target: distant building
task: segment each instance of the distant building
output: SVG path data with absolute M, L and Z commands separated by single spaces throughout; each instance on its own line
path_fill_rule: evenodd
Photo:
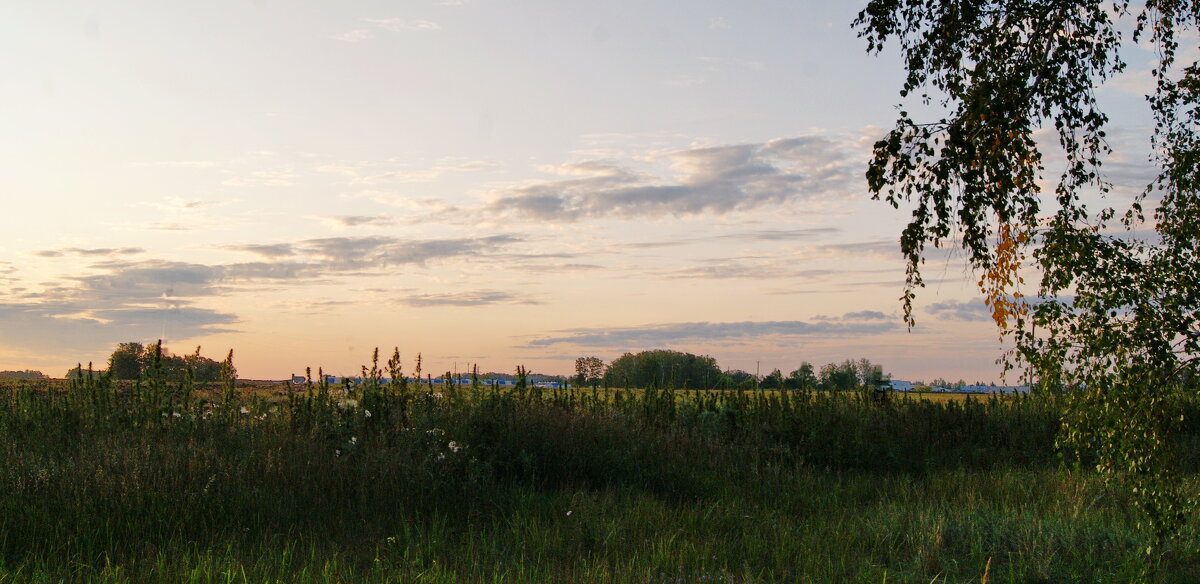
M 915 386 L 911 381 L 895 380 L 889 380 L 891 391 L 898 391 L 909 392 L 915 390 Z
M 998 386 L 991 389 L 994 391 L 1001 394 L 1030 394 L 1030 386 L 1026 385 L 1021 385 L 1019 386 Z

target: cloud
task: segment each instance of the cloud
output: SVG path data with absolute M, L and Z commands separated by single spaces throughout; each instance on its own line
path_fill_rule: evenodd
M 929 313 L 943 319 L 967 322 L 992 322 L 994 319 L 991 311 L 982 298 L 963 301 L 957 301 L 953 300 L 931 304 L 924 309 Z M 1016 301 L 1027 308 L 1035 307 L 1051 301 L 1040 297 L 1033 296 L 1031 297 L 1022 297 Z M 1070 308 L 1074 303 L 1075 297 L 1070 294 L 1055 298 L 1054 302 Z M 1012 296 L 1004 296 L 1012 301 Z
M 468 160 L 459 162 L 444 161 L 432 167 L 412 170 L 391 170 L 372 174 L 360 175 L 359 170 L 365 168 L 372 168 L 380 166 L 385 163 L 343 163 L 323 165 L 317 168 L 318 171 L 342 174 L 353 177 L 352 184 L 376 185 L 390 183 L 429 182 L 449 173 L 478 171 L 499 166 L 495 162 L 483 160 Z
M 621 249 L 648 249 L 672 247 L 723 240 L 762 242 L 796 241 L 837 234 L 843 230 L 836 227 L 821 227 L 817 228 L 771 229 L 748 231 L 700 237 L 685 238 L 662 241 L 637 242 L 616 244 L 611 247 Z
M 859 194 L 863 152 L 848 141 L 820 135 L 810 135 L 755 144 L 730 145 L 679 151 L 658 157 L 666 165 L 666 172 L 644 173 L 621 167 L 609 161 L 597 160 L 556 167 L 555 174 L 569 175 L 573 178 L 538 182 L 515 187 L 503 192 L 484 209 L 495 215 L 517 215 L 542 221 L 569 222 L 598 218 L 638 219 L 725 213 L 816 199 L 843 199 Z
M 256 254 L 269 258 L 276 258 L 294 255 L 296 252 L 292 244 L 288 243 L 281 243 L 277 244 L 255 244 L 233 245 L 224 246 L 222 248 L 237 251 L 242 251 Z
M 266 170 L 254 171 L 247 177 L 234 177 L 226 180 L 221 183 L 230 186 L 290 186 L 294 184 L 293 181 L 297 176 L 290 168 L 283 170 Z
M 843 320 L 859 321 L 864 320 L 884 320 L 888 318 L 888 316 L 882 312 L 869 310 L 862 311 L 845 313 L 842 317 Z
M 99 264 L 95 267 L 102 269 L 102 273 L 82 276 L 71 276 L 66 279 L 77 282 L 78 288 L 71 290 L 64 290 L 65 296 L 94 309 L 96 304 L 131 303 L 157 300 L 166 297 L 196 297 L 213 295 L 215 286 L 223 279 L 223 267 L 158 260 L 147 260 L 139 262 L 110 262 Z
M 177 222 L 149 222 L 147 223 L 137 224 L 129 226 L 130 229 L 146 231 L 191 231 L 203 229 L 208 227 L 208 223 L 194 223 L 188 224 Z
M 784 258 L 728 258 L 707 260 L 702 265 L 683 268 L 661 274 L 665 277 L 688 279 L 801 279 L 819 281 L 825 281 L 830 276 L 837 274 L 848 274 L 851 270 L 811 269 L 799 269 L 795 260 Z
M 36 304 L 0 303 L 0 329 L 23 331 L 18 341 L 23 349 L 46 350 L 94 351 L 98 347 L 111 346 L 123 341 L 156 339 L 165 334 L 168 338 L 179 340 L 221 332 L 230 332 L 237 319 L 234 315 L 204 308 L 186 307 L 165 308 L 139 307 L 104 309 L 81 314 L 74 303 L 43 302 Z M 66 354 L 65 359 L 70 361 L 74 357 Z
M 373 37 L 371 31 L 366 29 L 354 29 L 333 36 L 330 38 L 346 42 L 355 43 L 367 40 Z
M 49 258 L 62 257 L 68 255 L 86 257 L 115 256 L 140 254 L 146 251 L 142 248 L 131 247 L 115 248 L 91 248 L 89 249 L 72 247 L 53 250 L 45 250 L 33 252 L 36 256 Z
M 104 261 L 91 266 L 97 273 L 66 277 L 76 285 L 50 288 L 44 294 L 62 300 L 68 299 L 90 309 L 166 299 L 195 298 L 227 294 L 232 287 L 264 282 L 285 282 L 326 277 L 376 273 L 385 269 L 406 266 L 423 266 L 431 262 L 458 259 L 474 259 L 523 240 L 510 234 L 485 237 L 452 239 L 409 240 L 380 236 L 319 238 L 289 243 L 229 245 L 223 248 L 257 254 L 272 261 L 247 262 L 211 265 L 150 259 L 141 261 Z
M 395 219 L 386 215 L 380 215 L 376 216 L 340 216 L 318 217 L 319 220 L 336 229 L 344 229 L 354 227 L 383 227 L 390 226 L 395 224 Z
M 422 19 L 417 19 L 409 20 L 393 17 L 391 18 L 363 18 L 362 21 L 381 29 L 393 32 L 410 31 L 433 31 L 440 30 L 441 26 L 436 23 Z
M 206 160 L 169 160 L 167 161 L 156 161 L 150 164 L 161 167 L 174 168 L 209 168 L 217 166 L 215 162 Z
M 561 263 L 557 264 L 520 264 L 512 266 L 512 269 L 538 273 L 549 272 L 587 271 L 600 270 L 605 269 L 605 267 L 597 264 L 573 263 Z
M 700 57 L 701 61 L 707 64 L 709 72 L 719 72 L 728 65 L 732 65 L 736 67 L 758 71 L 762 71 L 766 70 L 766 66 L 762 62 L 750 60 L 732 58 L 716 57 Z
M 729 239 L 755 241 L 782 241 L 808 239 L 815 237 L 833 235 L 841 232 L 841 228 L 833 227 L 819 227 L 817 228 L 780 229 L 769 229 L 728 234 L 717 236 L 716 239 Z
M 925 309 L 932 315 L 949 320 L 953 320 L 969 322 L 985 322 L 993 320 L 991 312 L 981 299 L 965 301 L 956 301 L 952 300 L 931 304 Z
M 708 20 L 709 24 L 709 28 L 714 30 L 721 29 L 726 29 L 730 28 L 730 26 L 726 19 L 722 16 L 715 17 L 710 17 Z
M 402 297 L 398 301 L 403 304 L 416 307 L 450 306 L 461 307 L 469 307 L 502 304 L 541 304 L 541 302 L 506 292 L 493 290 L 476 290 L 470 291 L 436 294 L 419 294 Z
M 663 274 L 667 277 L 686 279 L 770 279 L 795 277 L 804 271 L 798 271 L 793 268 L 790 263 L 774 262 L 758 262 L 711 260 L 706 265 L 683 268 Z
M 476 238 L 408 240 L 391 237 L 348 237 L 309 239 L 290 243 L 229 245 L 224 248 L 261 255 L 266 261 L 208 265 L 157 259 L 131 260 L 111 255 L 112 251 L 134 253 L 132 248 L 48 250 L 104 259 L 88 266 L 89 272 L 63 277 L 64 282 L 43 282 L 37 292 L 26 292 L 25 286 L 6 289 L 10 301 L 0 302 L 0 330 L 24 332 L 11 340 L 27 347 L 91 350 L 131 339 L 152 339 L 164 334 L 173 340 L 232 330 L 238 319 L 236 314 L 195 305 L 204 299 L 222 297 L 242 288 L 315 281 L 320 278 L 378 274 L 402 266 L 421 266 L 435 261 L 473 260 L 524 240 L 507 234 Z M 413 306 L 480 306 L 490 304 L 532 304 L 538 301 L 491 289 L 440 294 L 411 295 L 401 301 Z M 0 280 L 16 268 L 0 262 Z
M 529 346 L 540 347 L 563 344 L 586 347 L 628 350 L 644 347 L 658 347 L 687 342 L 750 342 L 766 338 L 829 337 L 861 336 L 878 334 L 896 329 L 898 324 L 889 319 L 859 319 L 851 321 L 755 321 L 720 323 L 702 322 L 655 324 L 641 326 L 598 329 L 571 329 L 552 336 L 543 337 L 529 342 Z
M 420 240 L 405 240 L 381 236 L 321 238 L 301 241 L 296 244 L 296 249 L 332 269 L 341 270 L 409 265 L 422 266 L 431 261 L 463 257 L 472 257 L 495 251 L 504 246 L 522 241 L 519 237 L 508 235 L 497 235 L 477 238 Z

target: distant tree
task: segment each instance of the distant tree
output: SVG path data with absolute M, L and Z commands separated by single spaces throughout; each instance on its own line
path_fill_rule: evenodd
M 764 389 L 782 389 L 784 385 L 783 373 L 778 369 L 774 369 L 771 373 L 764 377 L 760 383 L 760 387 Z
M 221 370 L 222 364 L 212 359 L 204 357 L 200 355 L 200 347 L 198 346 L 193 354 L 183 357 L 186 366 L 190 366 L 192 370 L 193 379 L 198 382 L 214 382 L 220 380 Z
M 860 385 L 855 361 L 848 360 L 839 364 L 835 363 L 830 363 L 823 366 L 820 371 L 820 387 L 825 390 L 836 391 L 842 391 L 856 389 Z
M 627 353 L 611 362 L 604 375 L 605 382 L 610 386 L 620 386 L 626 382 L 633 387 L 647 387 L 652 384 L 659 387 L 688 388 L 709 388 L 715 386 L 721 377 L 721 371 L 712 357 L 667 350 L 651 350 L 635 354 Z
M 577 358 L 575 364 L 575 381 L 576 385 L 581 387 L 590 384 L 598 383 L 602 379 L 604 375 L 605 368 L 603 360 L 598 357 L 593 356 Z
M 756 382 L 754 375 L 739 369 L 729 369 L 720 374 L 716 387 L 723 389 L 754 389 Z
M 109 358 L 109 370 L 113 379 L 122 380 L 131 380 L 138 379 L 142 372 L 143 358 L 146 348 L 139 342 L 126 342 L 119 344 Z
M 788 389 L 805 390 L 811 390 L 817 387 L 818 381 L 812 364 L 808 362 L 802 362 L 799 368 L 791 372 L 785 381 L 785 385 Z
M 193 353 L 185 356 L 174 355 L 158 344 L 146 345 L 135 342 L 120 343 L 109 359 L 109 369 L 114 379 L 133 380 L 152 371 L 160 378 L 167 381 L 183 381 L 190 366 L 194 382 L 214 382 L 221 379 L 222 371 L 222 363 L 200 355 L 200 346 Z

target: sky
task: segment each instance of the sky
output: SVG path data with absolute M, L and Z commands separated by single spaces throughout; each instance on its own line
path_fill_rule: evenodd
M 897 242 L 908 212 L 869 198 L 864 178 L 870 147 L 894 122 L 903 70 L 895 53 L 870 56 L 850 25 L 861 3 L 802 1 L 593 2 L 469 0 L 389 2 L 55 2 L 13 0 L 0 7 L 0 203 L 0 369 L 39 369 L 58 377 L 79 362 L 103 362 L 118 342 L 162 340 L 171 351 L 221 358 L 231 348 L 244 378 L 282 379 L 307 367 L 354 375 L 375 349 L 399 348 L 407 371 L 421 352 L 426 371 L 511 371 L 519 364 L 542 373 L 571 374 L 576 358 L 664 348 L 714 356 L 722 367 L 761 372 L 866 357 L 899 379 L 1001 381 L 999 335 L 958 252 L 931 255 L 911 331 L 901 319 L 904 267 Z M 1134 190 L 1153 172 L 1143 161 L 1148 52 L 1136 48 L 1127 56 L 1132 67 L 1100 95 L 1115 113 L 1112 132 L 1119 186 Z

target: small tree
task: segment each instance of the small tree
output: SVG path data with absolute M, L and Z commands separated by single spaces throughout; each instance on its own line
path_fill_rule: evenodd
M 799 368 L 791 372 L 785 382 L 785 386 L 791 389 L 804 390 L 812 390 L 817 387 L 818 381 L 812 364 L 808 362 L 802 362 Z
M 126 342 L 120 343 L 109 359 L 109 371 L 112 378 L 119 380 L 137 380 L 143 371 L 143 358 L 145 354 L 145 347 L 139 342 Z
M 1181 41 L 1193 46 L 1200 26 L 1200 4 L 1194 0 L 1078 0 L 1053 2 L 1021 0 L 870 0 L 854 22 L 873 53 L 894 42 L 908 71 L 899 96 L 920 95 L 920 121 L 901 103 L 894 130 L 876 144 L 867 175 L 870 190 L 896 207 L 912 207 L 899 244 L 908 264 L 903 306 L 909 326 L 927 247 L 957 246 L 979 275 L 979 289 L 1000 331 L 1014 342 L 1005 365 L 1029 369 L 1044 391 L 1065 394 L 1062 442 L 1069 452 L 1084 453 L 1106 477 L 1128 483 L 1153 532 L 1161 537 L 1176 533 L 1197 504 L 1183 495 L 1171 439 L 1183 414 L 1180 397 L 1196 398 L 1196 387 L 1184 384 L 1200 370 L 1200 196 L 1200 62 L 1177 63 Z M 1121 209 L 1104 169 L 1112 154 L 1106 132 L 1109 121 L 1096 90 L 1126 68 L 1124 59 L 1141 44 L 1151 49 L 1147 99 L 1155 124 L 1144 136 L 1159 174 Z M 1062 161 L 1059 177 L 1045 177 L 1045 152 Z M 1037 281 L 1036 303 L 1023 299 L 1025 278 Z

